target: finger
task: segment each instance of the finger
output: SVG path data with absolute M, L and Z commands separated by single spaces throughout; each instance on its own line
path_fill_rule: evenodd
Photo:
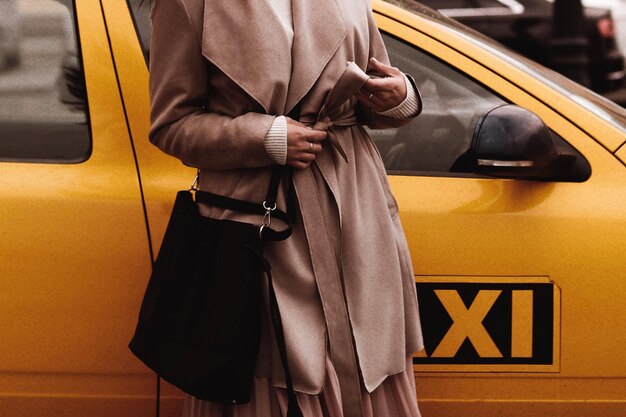
M 306 161 L 302 161 L 298 159 L 291 158 L 287 158 L 287 165 L 297 168 L 302 168 L 306 166 L 308 164 L 310 164 L 310 162 Z
M 312 130 L 308 132 L 307 139 L 309 141 L 317 143 L 321 142 L 327 139 L 327 135 L 328 135 L 327 131 L 317 130 Z
M 369 69 L 374 70 L 372 71 L 378 72 L 384 75 L 391 76 L 396 75 L 401 72 L 395 67 L 390 66 L 383 63 L 377 60 L 376 58 L 372 57 L 369 61 Z
M 311 154 L 315 154 L 316 143 L 312 141 L 307 141 L 306 144 L 306 149 L 302 149 L 302 151 Z
M 310 166 L 311 162 L 305 162 L 297 160 L 288 160 L 287 163 L 287 165 L 291 166 L 297 169 L 304 169 Z
M 315 160 L 316 156 L 316 155 L 308 150 L 307 151 L 297 156 L 297 158 L 294 158 L 302 162 L 311 162 Z
M 304 125 L 301 126 L 296 124 L 288 126 L 287 138 L 288 144 L 292 145 L 295 148 L 302 151 L 307 150 L 309 146 L 307 142 L 314 141 L 320 141 L 324 139 L 326 135 L 326 132 L 321 132 L 314 130 L 311 127 Z
M 402 80 L 402 88 L 396 88 L 392 90 L 380 90 L 374 91 L 367 96 L 367 100 L 370 102 L 370 106 L 377 107 L 377 111 L 386 110 L 396 106 L 402 102 L 406 97 L 406 88 L 404 84 L 404 80 Z
M 309 154 L 310 155 L 316 155 L 320 153 L 323 147 L 322 143 L 309 141 L 305 152 Z
M 386 78 L 376 78 L 378 79 L 371 78 L 367 80 L 361 89 L 370 92 L 370 93 L 380 91 L 393 91 L 401 88 L 400 82 L 404 83 L 404 79 L 399 79 L 396 77 L 390 77 Z
M 310 142 L 306 140 L 300 140 L 292 144 L 288 143 L 288 147 L 287 152 L 288 158 L 299 159 L 304 155 L 312 153 L 312 146 L 313 142 Z
M 312 148 L 311 146 L 310 152 L 314 154 L 315 155 L 319 154 L 321 151 L 323 146 L 322 143 L 315 142 L 311 142 L 312 144 Z
M 288 140 L 290 139 L 299 142 L 303 142 L 310 141 L 319 142 L 325 140 L 327 136 L 327 131 L 315 130 L 310 127 L 305 125 L 300 125 L 292 124 L 288 126 Z
M 312 163 L 315 159 L 316 155 L 311 153 L 305 152 L 307 153 L 302 153 L 296 156 L 287 159 L 288 164 L 289 163 L 301 163 L 308 164 Z
M 309 141 L 304 140 L 291 144 L 288 143 L 287 152 L 287 159 L 301 159 L 303 158 L 308 160 L 310 156 L 314 154 L 315 148 L 322 145 Z

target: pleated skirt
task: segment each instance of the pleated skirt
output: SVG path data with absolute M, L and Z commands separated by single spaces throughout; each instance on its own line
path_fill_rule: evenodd
M 287 397 L 286 390 L 274 387 L 269 378 L 255 378 L 250 403 L 233 406 L 204 401 L 188 395 L 185 400 L 182 417 L 285 417 L 287 410 Z M 362 417 L 420 417 L 416 396 L 415 384 L 412 365 L 412 359 L 408 358 L 406 367 L 404 372 L 387 377 L 383 383 L 369 394 L 362 386 Z M 336 372 L 331 361 L 327 358 L 326 365 L 326 377 L 323 391 L 318 395 L 312 395 L 297 393 L 298 401 L 302 410 L 304 417 L 343 417 L 341 393 Z

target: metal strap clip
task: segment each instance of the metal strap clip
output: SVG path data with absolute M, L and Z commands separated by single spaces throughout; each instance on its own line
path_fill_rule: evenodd
M 195 177 L 189 189 L 189 191 L 194 191 L 194 192 L 199 190 L 198 186 L 200 170 L 198 169 Z
M 277 209 L 277 205 L 275 202 L 272 207 L 268 207 L 266 202 L 265 200 L 262 204 L 264 209 L 266 210 L 262 222 L 262 224 L 259 230 L 259 235 L 262 239 L 263 235 L 262 234 L 264 229 L 270 226 L 271 224 L 271 212 Z

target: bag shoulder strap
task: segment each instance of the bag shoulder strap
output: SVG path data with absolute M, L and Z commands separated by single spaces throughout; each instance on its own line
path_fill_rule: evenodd
M 264 220 L 260 231 L 262 238 L 274 241 L 284 240 L 290 236 L 292 231 L 292 225 L 295 217 L 295 197 L 291 177 L 291 170 L 287 171 L 288 175 L 287 212 L 275 208 L 280 182 L 284 171 L 288 168 L 276 165 L 273 169 L 265 201 L 262 203 L 257 203 L 236 199 L 226 196 L 199 190 L 195 191 L 195 202 L 219 207 L 230 210 L 249 214 L 264 215 Z M 287 226 L 284 230 L 277 231 L 269 227 L 272 216 L 284 222 Z

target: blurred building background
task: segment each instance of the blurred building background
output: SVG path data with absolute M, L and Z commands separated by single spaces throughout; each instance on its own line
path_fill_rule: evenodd
M 583 0 L 583 5 L 591 7 L 601 7 L 610 9 L 615 23 L 616 38 L 619 46 L 622 51 L 626 51 L 626 0 Z
M 585 7 L 583 20 L 578 25 L 581 32 L 578 36 L 569 5 L 581 0 L 416 0 L 489 36 L 527 57 L 564 74 L 610 99 L 626 107 L 626 72 L 624 62 L 626 47 L 626 0 L 582 0 Z M 43 84 L 49 86 L 47 100 L 56 95 L 56 105 L 81 105 L 80 67 L 76 60 L 76 41 L 72 24 L 72 0 L 0 0 L 0 97 L 4 101 L 0 108 L 0 118 L 12 116 L 18 87 L 25 92 Z M 148 55 L 149 43 L 149 14 L 144 12 L 136 14 L 144 50 Z M 552 15 L 556 1 L 565 5 L 565 16 L 559 20 Z M 140 0 L 128 0 L 131 7 L 136 8 Z M 29 110 L 37 108 L 37 100 L 31 100 Z M 149 0 L 145 0 L 143 8 L 149 8 Z M 69 112 L 56 113 L 69 117 Z M 31 117 L 38 112 L 30 112 Z

